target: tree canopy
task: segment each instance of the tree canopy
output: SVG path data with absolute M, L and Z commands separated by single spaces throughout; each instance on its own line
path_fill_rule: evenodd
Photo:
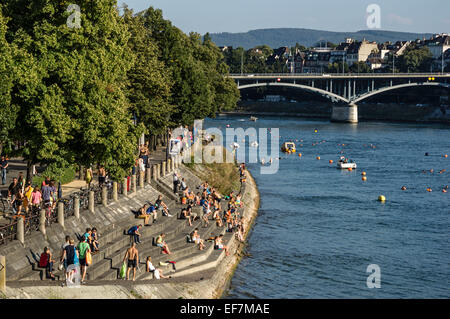
M 0 75 L 2 79 L 0 86 L 0 147 L 11 141 L 18 142 L 19 148 L 16 152 L 30 164 L 40 163 L 57 169 L 76 164 L 84 165 L 103 164 L 112 178 L 118 180 L 125 176 L 133 164 L 137 148 L 137 137 L 144 132 L 148 134 L 160 134 L 179 125 L 190 125 L 196 119 L 214 115 L 219 110 L 233 108 L 239 98 L 239 93 L 233 81 L 226 77 L 228 69 L 218 48 L 207 38 L 203 43 L 199 34 L 185 34 L 162 17 L 162 11 L 151 8 L 136 15 L 126 7 L 120 16 L 116 0 L 78 0 L 80 18 L 78 27 L 68 23 L 73 17 L 74 9 L 68 11 L 71 1 L 36 0 L 8 0 L 0 9 Z

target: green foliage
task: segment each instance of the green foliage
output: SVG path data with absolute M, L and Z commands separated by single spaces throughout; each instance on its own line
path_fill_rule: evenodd
M 49 165 L 46 169 L 40 176 L 35 176 L 32 181 L 32 185 L 40 186 L 45 179 L 47 177 L 58 182 L 60 181 L 63 185 L 70 182 L 73 181 L 75 177 L 76 171 L 75 167 L 72 165 L 68 167 L 62 168 L 64 167 L 58 167 L 54 165 Z
M 14 127 L 18 109 L 11 104 L 11 90 L 13 86 L 14 78 L 14 64 L 13 57 L 17 49 L 6 41 L 6 33 L 7 31 L 6 20 L 2 13 L 2 7 L 0 4 L 0 80 L 1 78 L 0 85 L 0 153 L 2 153 L 3 145 L 7 144 L 10 140 L 9 131 Z
M 362 61 L 358 61 L 360 62 L 356 62 L 351 65 L 350 70 L 353 73 L 370 73 L 371 71 L 371 70 L 367 63 L 366 63 Z M 342 63 L 341 65 L 341 71 L 342 69 Z
M 403 55 L 399 57 L 398 66 L 401 72 L 430 72 L 430 66 L 432 62 L 432 54 L 428 47 L 422 46 L 424 47 L 417 48 L 415 44 L 408 46 L 405 51 Z
M 10 141 L 20 141 L 21 146 L 16 155 L 23 156 L 29 166 L 36 163 L 48 166 L 55 177 L 64 173 L 64 168 L 75 164 L 86 166 L 99 163 L 105 167 L 111 177 L 116 180 L 122 179 L 133 164 L 137 149 L 137 137 L 143 133 L 158 134 L 181 124 L 192 124 L 195 119 L 213 116 L 218 110 L 234 108 L 240 96 L 234 81 L 226 77 L 228 69 L 219 50 L 206 35 L 203 43 L 199 34 L 185 34 L 162 17 L 162 11 L 151 8 L 142 14 L 134 15 L 132 11 L 125 8 L 123 17 L 119 15 L 116 0 L 80 0 L 76 2 L 81 8 L 81 28 L 72 28 L 68 26 L 70 0 L 9 0 L 0 10 L 0 125 L 0 149 Z
M 145 21 L 141 14 L 134 17 L 132 9 L 124 8 L 124 18 L 131 35 L 128 45 L 136 56 L 134 65 L 128 72 L 128 87 L 127 94 L 131 105 L 130 109 L 136 116 L 138 121 L 144 124 L 147 133 L 156 134 L 164 133 L 171 123 L 169 122 L 170 116 L 174 108 L 170 103 L 170 90 L 172 86 L 172 80 L 169 73 L 166 72 L 164 63 L 158 59 L 158 48 L 152 40 L 150 30 L 145 27 Z
M 325 71 L 327 73 L 342 73 L 343 71 L 346 73 L 348 73 L 350 69 L 347 63 L 340 61 L 342 62 L 338 62 L 330 63 L 327 67 Z

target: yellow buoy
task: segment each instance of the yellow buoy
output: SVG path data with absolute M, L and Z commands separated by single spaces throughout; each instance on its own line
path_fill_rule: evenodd
M 332 164 L 333 162 L 333 160 L 329 160 L 329 163 Z
M 387 201 L 386 200 L 386 197 L 383 195 L 379 195 L 378 200 L 378 201 L 383 202 Z

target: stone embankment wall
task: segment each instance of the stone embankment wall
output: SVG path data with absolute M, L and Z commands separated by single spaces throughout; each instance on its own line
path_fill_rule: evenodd
M 359 120 L 376 121 L 422 122 L 431 122 L 450 123 L 450 106 L 422 106 L 407 104 L 383 103 L 360 103 L 358 106 L 358 112 Z M 291 116 L 313 118 L 322 118 L 327 119 L 331 118 L 332 103 L 323 102 L 306 102 L 302 103 L 298 102 L 294 103 L 284 102 L 260 102 L 240 101 L 237 110 L 233 112 L 228 112 L 228 114 L 257 115 L 257 114 L 264 115 Z

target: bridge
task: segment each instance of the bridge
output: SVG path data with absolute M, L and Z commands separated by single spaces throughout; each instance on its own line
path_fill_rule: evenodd
M 300 89 L 324 96 L 334 102 L 331 120 L 338 122 L 350 122 L 354 123 L 358 121 L 357 103 L 364 101 L 366 99 L 385 92 L 406 88 L 424 87 L 439 87 L 450 88 L 450 73 L 374 73 L 356 74 L 352 73 L 344 74 L 285 74 L 232 74 L 229 76 L 236 81 L 239 89 L 241 90 L 250 88 L 274 86 L 279 87 L 289 87 L 295 89 Z

